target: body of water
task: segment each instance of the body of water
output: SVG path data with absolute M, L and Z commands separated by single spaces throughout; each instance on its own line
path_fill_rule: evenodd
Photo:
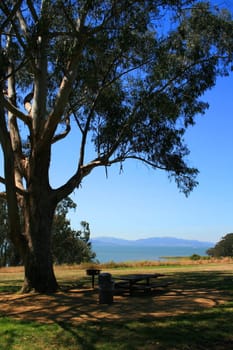
M 109 262 L 112 261 L 116 262 L 135 261 L 144 261 L 146 260 L 151 261 L 156 260 L 160 260 L 164 257 L 186 257 L 190 256 L 194 254 L 198 254 L 202 256 L 206 255 L 206 250 L 211 247 L 201 247 L 179 246 L 171 246 L 173 247 L 165 246 L 142 246 L 142 247 L 130 245 L 125 246 L 123 245 L 99 244 L 94 244 L 93 242 L 92 247 L 93 251 L 97 254 L 96 259 L 101 263 Z

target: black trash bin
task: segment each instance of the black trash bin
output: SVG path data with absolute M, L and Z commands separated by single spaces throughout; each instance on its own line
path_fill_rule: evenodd
M 113 302 L 114 286 L 114 282 L 112 281 L 112 277 L 110 273 L 100 273 L 98 278 L 99 284 L 99 303 L 102 304 L 112 304 Z

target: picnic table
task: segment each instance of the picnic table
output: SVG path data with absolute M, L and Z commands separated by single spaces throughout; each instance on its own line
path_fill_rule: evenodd
M 128 291 L 131 296 L 133 292 L 135 290 L 151 291 L 151 289 L 153 289 L 157 287 L 165 286 L 169 283 L 155 283 L 155 281 L 154 280 L 160 277 L 165 276 L 164 274 L 156 273 L 153 273 L 149 274 L 130 274 L 117 277 L 113 278 L 118 281 L 120 282 L 115 282 L 115 289 L 118 290 L 123 290 Z

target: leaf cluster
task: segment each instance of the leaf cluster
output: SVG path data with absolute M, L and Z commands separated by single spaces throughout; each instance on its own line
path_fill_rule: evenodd
M 229 233 L 222 237 L 222 238 L 214 247 L 207 250 L 207 254 L 210 256 L 215 257 L 233 257 L 233 233 Z
M 73 209 L 76 207 L 75 203 L 68 197 L 59 204 L 56 211 L 53 222 L 52 233 L 52 248 L 53 260 L 55 264 L 71 264 L 85 262 L 89 262 L 93 261 L 96 255 L 92 250 L 90 239 L 90 228 L 88 223 L 84 221 L 80 222 L 81 228 L 80 230 L 73 230 L 70 225 L 70 221 L 66 217 L 68 210 Z
M 45 68 L 42 92 L 38 96 L 37 104 L 45 105 L 46 113 L 39 117 L 41 125 L 41 133 L 46 136 L 52 129 L 48 142 L 55 142 L 52 133 L 58 132 L 68 118 L 72 120 L 71 127 L 77 126 L 77 138 L 81 147 L 77 152 L 80 156 L 77 167 L 77 172 L 71 180 L 78 179 L 72 189 L 79 185 L 78 181 L 96 166 L 109 166 L 114 163 L 122 163 L 128 159 L 136 159 L 156 169 L 163 169 L 175 180 L 180 190 L 187 194 L 197 185 L 197 169 L 189 165 L 187 158 L 189 151 L 184 139 L 184 134 L 188 127 L 194 125 L 196 115 L 203 114 L 209 104 L 200 99 L 206 91 L 214 86 L 219 75 L 228 75 L 232 68 L 233 52 L 233 23 L 229 12 L 215 9 L 207 1 L 199 2 L 194 0 L 100 1 L 81 0 L 83 1 L 17 1 L 21 12 L 16 11 L 14 16 L 15 3 L 3 1 L 0 7 L 3 32 L 2 41 L 7 56 L 14 66 L 18 104 L 22 99 L 22 92 L 32 91 L 34 85 L 39 86 L 41 72 L 38 68 L 38 61 Z M 91 162 L 86 146 L 89 140 L 92 144 L 94 157 Z M 62 87 L 67 80 L 67 95 L 63 94 Z M 44 122 L 50 118 L 48 128 L 43 131 Z M 27 150 L 25 157 L 33 153 Z

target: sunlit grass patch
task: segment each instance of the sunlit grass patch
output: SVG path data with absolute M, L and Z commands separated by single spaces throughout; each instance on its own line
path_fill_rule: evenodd
M 29 322 L 19 321 L 13 320 L 9 318 L 0 318 L 0 340 L 1 338 L 0 347 L 1 349 L 12 350 L 56 350 L 63 350 L 67 349 L 72 350 L 78 350 L 77 344 L 77 340 L 74 336 L 73 338 L 70 333 L 66 331 L 60 326 L 56 324 L 42 324 L 34 322 Z

